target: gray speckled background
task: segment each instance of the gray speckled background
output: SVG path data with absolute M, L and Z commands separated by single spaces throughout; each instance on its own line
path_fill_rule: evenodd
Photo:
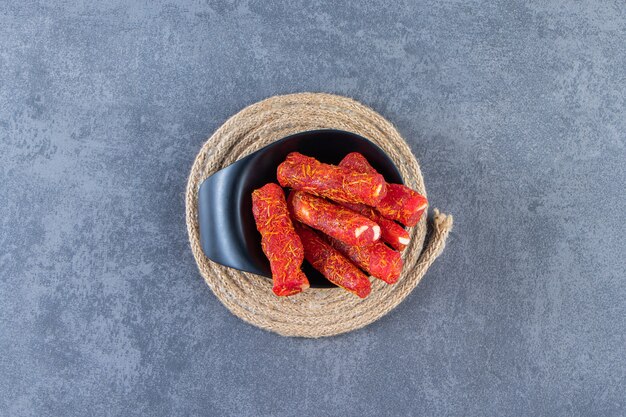
M 0 2 L 0 416 L 331 416 L 487 415 L 626 416 L 626 149 L 626 8 L 622 1 L 475 1 L 373 2 L 301 2 L 169 0 L 36 1 L 12 0 Z M 201 279 L 187 244 L 183 197 L 187 174 L 202 143 L 226 118 L 248 104 L 274 94 L 298 91 L 327 91 L 351 96 L 369 105 L 395 123 L 421 162 L 432 205 L 453 213 L 456 221 L 447 249 L 416 290 L 398 309 L 369 327 L 344 336 L 320 340 L 286 339 L 242 323 L 221 305 Z

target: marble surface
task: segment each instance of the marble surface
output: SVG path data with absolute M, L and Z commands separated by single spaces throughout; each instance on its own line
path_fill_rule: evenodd
M 465 415 L 626 416 L 626 194 L 626 8 L 622 1 L 346 1 L 289 2 L 172 0 L 33 1 L 11 0 L 0 2 L 0 416 L 360 416 Z M 455 215 L 455 227 L 446 250 L 414 292 L 391 314 L 363 329 L 347 335 L 320 340 L 286 339 L 245 324 L 225 310 L 201 279 L 187 243 L 183 198 L 187 175 L 196 152 L 211 133 L 240 108 L 271 95 L 299 91 L 323 91 L 352 96 L 380 112 L 398 127 L 421 162 L 432 205 Z

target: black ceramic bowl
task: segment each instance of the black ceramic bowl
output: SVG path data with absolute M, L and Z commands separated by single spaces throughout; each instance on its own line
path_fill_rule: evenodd
M 277 183 L 276 174 L 277 167 L 290 152 L 296 151 L 315 158 L 325 163 L 338 164 L 344 156 L 351 152 L 359 152 L 364 155 L 374 168 L 386 178 L 387 182 L 398 183 L 403 182 L 398 170 L 390 158 L 377 145 L 358 135 L 348 132 L 336 130 L 317 130 L 294 134 L 271 144 L 217 172 L 205 179 L 200 187 L 198 197 L 198 210 L 201 245 L 206 256 L 213 261 L 226 266 L 267 277 L 271 277 L 269 262 L 261 250 L 261 237 L 256 228 L 252 212 L 251 192 L 269 182 Z M 303 270 L 309 279 L 311 287 L 327 288 L 335 287 L 305 261 Z

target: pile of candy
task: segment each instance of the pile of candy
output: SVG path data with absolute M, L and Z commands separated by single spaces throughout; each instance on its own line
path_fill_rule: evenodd
M 350 153 L 337 166 L 322 163 L 311 157 L 293 151 L 277 168 L 278 184 L 270 183 L 252 192 L 253 212 L 257 228 L 261 234 L 263 251 L 270 261 L 273 281 L 273 292 L 279 296 L 290 296 L 309 288 L 309 281 L 300 268 L 304 259 L 332 283 L 365 299 L 372 289 L 367 273 L 389 284 L 395 284 L 400 276 L 403 264 L 400 252 L 409 244 L 409 234 L 399 223 L 409 227 L 417 225 L 428 203 L 425 197 L 404 185 L 387 183 L 360 153 Z M 291 190 L 287 199 L 281 186 Z

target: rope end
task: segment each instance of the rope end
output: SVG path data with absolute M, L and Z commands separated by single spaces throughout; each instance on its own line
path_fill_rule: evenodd
M 434 210 L 434 226 L 437 231 L 442 232 L 448 232 L 452 229 L 453 225 L 453 216 L 448 214 L 441 213 L 436 207 Z

